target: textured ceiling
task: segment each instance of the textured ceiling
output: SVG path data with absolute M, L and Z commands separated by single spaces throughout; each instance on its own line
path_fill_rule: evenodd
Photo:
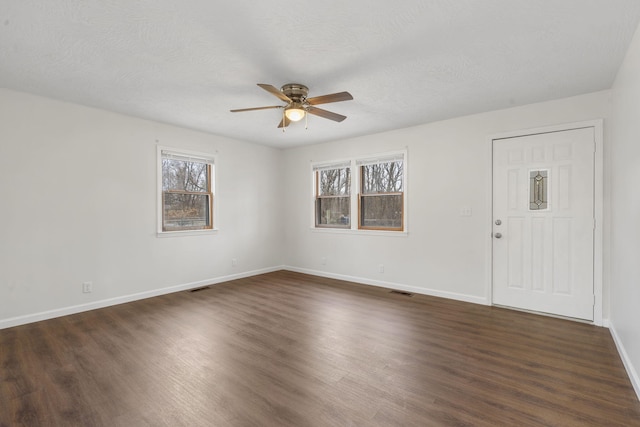
M 408 0 L 404 1 L 328 0 L 315 2 L 185 0 L 0 0 L 0 86 L 276 147 L 289 147 L 380 132 L 459 116 L 596 91 L 610 88 L 640 18 L 640 0 Z M 230 114 L 229 109 L 280 104 L 278 99 L 255 85 L 264 82 L 278 87 L 291 81 L 309 86 L 309 97 L 347 90 L 355 99 L 321 107 L 349 117 L 341 124 L 310 115 L 307 131 L 302 123 L 294 124 L 284 133 L 276 128 L 282 113 L 277 109 Z

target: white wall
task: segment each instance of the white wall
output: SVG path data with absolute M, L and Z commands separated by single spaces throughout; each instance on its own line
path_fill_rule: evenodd
M 481 303 L 488 303 L 490 240 L 490 176 L 491 170 L 489 137 L 498 133 L 601 118 L 607 122 L 610 116 L 610 91 L 605 91 L 576 97 L 465 117 L 363 137 L 286 150 L 284 154 L 286 223 L 285 228 L 288 263 L 292 269 L 333 277 L 348 278 L 366 283 L 377 284 Z M 310 162 L 331 160 L 406 148 L 408 152 L 407 170 L 408 232 L 407 236 L 364 235 L 357 232 L 341 233 L 314 230 L 311 226 L 311 183 Z M 462 207 L 471 207 L 473 215 L 467 218 L 459 215 Z M 607 290 L 605 282 L 605 298 L 604 316 L 607 316 Z M 378 273 L 378 264 L 384 264 L 384 273 Z M 327 257 L 326 266 L 320 261 Z
M 612 90 L 613 96 L 613 111 L 610 201 L 611 225 L 611 328 L 637 392 L 640 396 L 640 323 L 640 132 L 640 28 L 636 33 L 625 60 L 619 72 Z
M 348 140 L 281 151 L 247 143 L 16 92 L 0 90 L 0 230 L 0 327 L 65 313 L 275 268 L 285 264 L 297 270 L 363 281 L 481 303 L 487 302 L 490 168 L 489 136 L 500 132 L 609 117 L 610 91 L 455 119 Z M 319 232 L 312 229 L 310 161 L 325 161 L 408 148 L 408 234 L 401 237 L 371 234 Z M 156 148 L 156 144 L 217 154 L 218 233 L 214 235 L 166 238 L 156 237 Z M 81 283 L 92 280 L 94 293 L 81 294 Z M 461 207 L 472 207 L 472 217 L 460 217 Z M 238 267 L 231 267 L 231 257 L 239 260 Z M 385 273 L 378 273 L 378 264 L 385 264 Z M 608 301 L 605 281 L 605 318 Z
M 283 264 L 282 248 L 281 205 L 274 191 L 282 181 L 280 151 L 256 145 L 25 94 L 0 89 L 0 328 L 138 297 L 146 296 L 244 274 L 276 268 Z M 220 231 L 215 235 L 162 238 L 156 236 L 156 145 L 168 146 L 216 154 L 217 192 L 214 199 L 220 208 L 215 222 Z M 85 281 L 93 281 L 94 293 L 82 294 L 80 284 Z M 231 258 L 238 258 L 238 266 L 232 267 Z

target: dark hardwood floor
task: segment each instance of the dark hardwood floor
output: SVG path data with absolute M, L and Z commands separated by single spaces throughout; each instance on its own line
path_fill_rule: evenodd
M 0 426 L 488 426 L 640 426 L 640 405 L 627 377 L 608 330 L 584 324 L 496 308 L 418 295 L 407 297 L 388 290 L 282 271 L 220 284 L 197 292 L 182 292 L 32 324 L 0 330 Z

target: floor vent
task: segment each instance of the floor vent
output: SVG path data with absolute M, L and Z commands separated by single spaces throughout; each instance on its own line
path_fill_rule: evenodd
M 188 291 L 192 293 L 194 292 L 197 292 L 202 291 L 208 289 L 210 289 L 210 286 L 203 286 L 205 287 L 195 288 Z
M 397 294 L 410 297 L 413 296 L 413 293 L 408 292 L 404 291 L 396 290 L 392 290 L 388 293 Z

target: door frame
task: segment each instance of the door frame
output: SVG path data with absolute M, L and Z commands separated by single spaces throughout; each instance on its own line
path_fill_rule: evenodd
M 594 295 L 594 321 L 589 323 L 599 326 L 603 326 L 603 267 L 604 193 L 604 174 L 603 170 L 604 156 L 603 140 L 604 136 L 603 129 L 603 119 L 596 119 L 521 130 L 512 131 L 490 135 L 487 142 L 488 162 L 487 184 L 489 188 L 487 201 L 488 217 L 486 232 L 487 239 L 486 254 L 487 272 L 485 296 L 488 305 L 493 305 L 493 197 L 493 144 L 495 140 L 586 128 L 593 128 L 595 143 L 594 168 L 594 216 L 595 220 L 594 235 L 594 261 L 593 265 Z

